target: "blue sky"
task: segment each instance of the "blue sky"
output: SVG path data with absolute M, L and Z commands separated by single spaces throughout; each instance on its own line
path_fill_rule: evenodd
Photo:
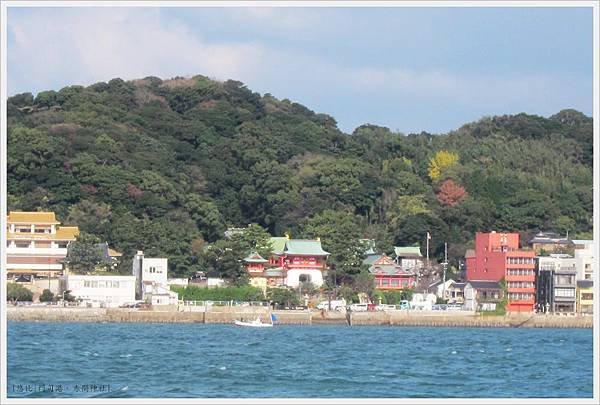
M 312 110 L 332 115 L 346 133 L 365 123 L 377 124 L 406 133 L 426 131 L 440 134 L 485 116 L 524 112 L 548 116 L 564 108 L 575 108 L 591 116 L 593 92 L 592 38 L 593 18 L 591 8 L 293 8 L 205 8 L 8 8 L 8 94 L 56 89 L 73 84 L 87 85 L 117 77 L 127 80 L 153 75 L 163 78 L 201 74 L 220 80 L 235 79 L 245 83 L 253 90 L 302 103 Z

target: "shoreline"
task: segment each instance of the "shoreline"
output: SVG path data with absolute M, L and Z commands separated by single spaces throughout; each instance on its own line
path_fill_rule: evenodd
M 445 313 L 413 311 L 369 312 L 354 312 L 348 317 L 344 314 L 337 312 L 322 313 L 314 311 L 272 310 L 278 319 L 276 324 L 285 325 L 328 325 L 373 326 L 413 326 L 436 327 L 473 327 L 514 328 L 518 327 L 531 328 L 593 328 L 593 316 L 571 316 L 524 314 L 514 314 L 502 316 L 486 316 L 470 313 Z M 240 319 L 249 320 L 257 317 L 266 318 L 271 311 L 264 308 L 217 307 L 207 311 L 148 310 L 141 311 L 122 308 L 85 308 L 7 307 L 7 321 L 22 322 L 79 322 L 102 323 L 183 323 L 228 324 Z

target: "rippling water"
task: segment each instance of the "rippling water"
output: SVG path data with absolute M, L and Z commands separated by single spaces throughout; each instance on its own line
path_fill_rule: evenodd
M 22 323 L 8 322 L 8 397 L 377 397 L 593 397 L 593 337 L 591 329 L 525 329 L 392 327 L 276 326 L 272 328 L 240 328 L 228 325 L 183 324 L 162 324 Z

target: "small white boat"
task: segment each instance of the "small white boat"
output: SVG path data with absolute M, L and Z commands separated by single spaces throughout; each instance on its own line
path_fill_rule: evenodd
M 270 318 L 271 322 L 269 323 L 265 323 L 261 322 L 260 317 L 258 317 L 253 321 L 248 322 L 237 320 L 233 323 L 237 326 L 256 327 L 273 327 L 273 321 L 277 319 L 276 318 L 274 314 L 271 314 Z

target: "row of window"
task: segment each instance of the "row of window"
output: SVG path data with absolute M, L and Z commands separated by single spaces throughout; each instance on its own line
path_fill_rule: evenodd
M 480 292 L 480 297 L 484 299 L 499 299 L 499 292 L 497 291 L 488 291 L 484 290 Z
M 514 282 L 511 281 L 507 282 L 507 287 L 510 288 L 534 288 L 534 284 L 533 282 L 521 281 L 516 281 Z
M 534 264 L 534 258 L 513 257 L 512 257 L 508 257 L 507 259 L 507 263 L 510 264 Z
M 532 269 L 507 269 L 507 275 L 521 276 L 523 275 L 527 276 L 531 276 L 534 275 L 534 270 Z
M 575 276 L 573 275 L 555 275 L 555 284 L 574 284 L 575 282 Z
M 14 246 L 17 248 L 50 248 L 51 246 L 48 241 L 38 242 L 33 242 L 33 244 L 29 241 L 14 241 Z M 59 248 L 67 248 L 68 242 L 57 242 L 56 245 Z M 11 241 L 7 241 L 7 247 L 11 247 Z
M 574 298 L 575 296 L 575 289 L 561 288 L 556 288 L 554 291 L 554 295 L 557 297 L 563 297 Z
M 411 285 L 411 284 L 410 280 L 404 280 L 406 279 L 401 280 L 396 278 L 388 279 L 389 278 L 384 278 L 382 279 L 378 279 L 376 280 L 376 284 L 382 286 L 380 285 L 387 286 L 385 285 L 398 286 L 407 286 Z
M 154 267 L 149 267 L 149 268 L 148 272 L 151 273 L 161 273 L 163 272 L 162 269 L 161 269 Z
M 120 282 L 118 281 L 106 280 L 102 281 L 84 281 L 84 287 L 89 288 L 119 288 L 120 286 Z
M 534 294 L 532 293 L 513 293 L 509 292 L 508 295 L 508 300 L 533 300 L 534 298 Z

